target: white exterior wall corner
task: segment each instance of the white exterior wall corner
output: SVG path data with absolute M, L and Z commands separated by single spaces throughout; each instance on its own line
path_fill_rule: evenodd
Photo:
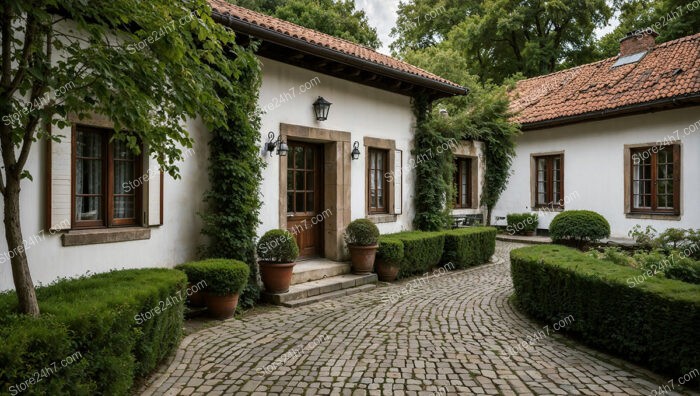
M 505 220 L 495 222 L 495 218 L 512 213 L 531 212 L 531 192 L 530 158 L 531 154 L 564 151 L 564 195 L 570 198 L 566 210 L 581 209 L 592 210 L 602 214 L 610 223 L 612 237 L 627 237 L 628 231 L 636 224 L 653 226 L 660 232 L 668 228 L 700 228 L 700 206 L 697 201 L 700 196 L 700 107 L 691 107 L 575 124 L 540 130 L 526 131 L 517 140 L 516 157 L 513 162 L 511 178 L 492 214 L 493 225 L 506 225 Z M 667 220 L 628 218 L 625 212 L 624 161 L 624 145 L 655 143 L 675 135 L 676 130 L 680 130 L 681 154 L 681 220 Z M 541 213 L 539 228 L 547 229 L 556 212 Z M 685 135 L 683 131 L 693 125 L 699 127 L 696 131 Z

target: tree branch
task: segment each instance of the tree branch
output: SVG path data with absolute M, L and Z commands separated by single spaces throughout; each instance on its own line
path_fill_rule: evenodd
M 2 16 L 2 75 L 0 79 L 0 84 L 2 87 L 9 86 L 9 82 L 11 77 L 11 66 L 12 62 L 11 55 L 11 48 L 13 39 L 12 30 L 12 8 L 10 2 L 4 2 Z
M 35 129 L 41 117 L 41 112 L 36 112 L 29 116 L 29 121 L 26 126 L 21 149 L 20 154 L 15 165 L 15 171 L 21 173 L 25 165 L 28 158 L 33 141 Z M 44 69 L 49 69 L 51 60 L 52 50 L 52 29 L 50 26 L 46 34 L 46 63 Z M 41 80 L 32 87 L 31 102 L 33 102 L 41 96 L 46 89 L 45 81 Z M 53 112 L 46 112 L 50 114 Z
M 35 37 L 38 26 L 38 22 L 34 16 L 30 14 L 27 19 L 25 39 L 21 58 L 17 68 L 17 72 L 14 78 L 7 88 L 5 95 L 12 98 L 12 96 L 19 86 L 24 78 L 29 61 L 33 53 L 32 46 L 36 37 Z

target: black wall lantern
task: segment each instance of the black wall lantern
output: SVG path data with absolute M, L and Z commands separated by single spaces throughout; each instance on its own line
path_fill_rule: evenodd
M 266 151 L 270 153 L 270 158 L 277 147 L 277 154 L 280 156 L 286 156 L 289 150 L 288 145 L 284 141 L 280 135 L 276 140 L 274 132 L 269 132 L 268 137 L 268 141 L 266 144 Z
M 361 154 L 359 148 L 359 142 L 357 141 L 355 141 L 353 145 L 353 151 L 352 149 L 351 156 L 352 160 L 358 160 Z
M 332 103 L 319 96 L 317 100 L 313 104 L 315 114 L 318 121 L 326 121 L 328 117 L 330 107 Z

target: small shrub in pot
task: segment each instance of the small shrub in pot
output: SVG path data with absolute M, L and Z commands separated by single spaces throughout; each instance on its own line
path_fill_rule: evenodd
M 258 242 L 257 247 L 258 263 L 260 267 L 262 281 L 267 292 L 276 294 L 288 292 L 290 286 L 295 262 L 299 254 L 299 249 L 294 236 L 289 231 L 283 230 L 270 230 L 262 236 Z
M 358 219 L 351 222 L 346 229 L 344 238 L 350 252 L 353 271 L 356 274 L 364 274 L 371 273 L 373 267 L 376 254 L 378 248 L 377 243 L 379 236 L 379 231 L 375 224 L 367 219 Z
M 237 306 L 239 294 L 247 284 L 250 270 L 247 264 L 236 260 L 224 259 L 209 259 L 203 261 L 191 263 L 185 266 L 186 270 L 194 277 L 188 281 L 196 285 L 203 284 L 206 290 L 205 301 L 208 309 L 213 316 L 223 319 L 233 316 Z
M 391 282 L 396 279 L 400 268 L 400 264 L 404 256 L 404 246 L 402 241 L 395 239 L 386 238 L 380 240 L 376 258 L 376 270 L 379 280 L 386 282 Z

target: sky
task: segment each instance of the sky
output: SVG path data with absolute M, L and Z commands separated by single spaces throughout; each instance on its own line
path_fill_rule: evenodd
M 390 55 L 389 46 L 393 40 L 390 36 L 391 29 L 395 26 L 397 18 L 397 13 L 400 0 L 355 0 L 357 8 L 364 10 L 368 17 L 370 25 L 376 28 L 379 38 L 383 46 L 379 49 L 379 52 Z M 602 28 L 596 29 L 596 36 L 601 37 L 610 32 L 616 27 L 618 23 L 617 18 L 613 17 L 608 26 Z

